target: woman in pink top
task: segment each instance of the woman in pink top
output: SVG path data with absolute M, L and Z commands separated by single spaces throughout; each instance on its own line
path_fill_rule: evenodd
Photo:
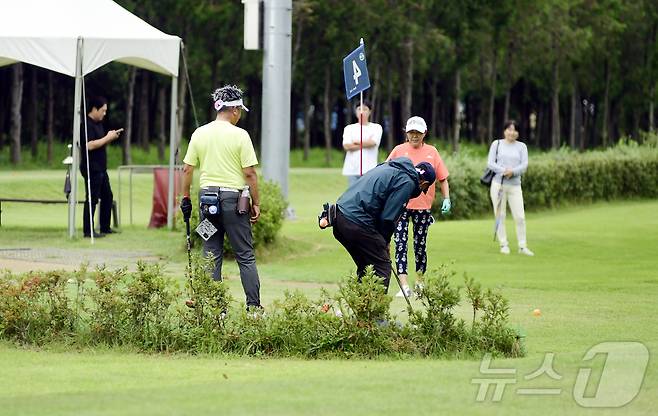
M 429 226 L 434 222 L 431 212 L 431 207 L 435 197 L 435 187 L 430 187 L 427 193 L 409 201 L 394 231 L 396 268 L 405 293 L 401 291 L 395 296 L 399 297 L 408 296 L 412 293 L 408 285 L 407 256 L 408 225 L 410 218 L 413 224 L 414 250 L 417 276 L 416 285 L 417 290 L 422 290 L 422 278 L 427 268 L 427 260 L 426 245 Z M 434 167 L 443 197 L 441 212 L 445 214 L 450 213 L 451 203 L 449 196 L 448 171 L 438 151 L 434 146 L 424 143 L 424 139 L 427 133 L 427 125 L 423 118 L 415 116 L 408 120 L 405 128 L 406 136 L 406 142 L 395 147 L 392 151 L 387 160 L 403 157 L 408 157 L 415 164 L 422 162 L 428 162 Z

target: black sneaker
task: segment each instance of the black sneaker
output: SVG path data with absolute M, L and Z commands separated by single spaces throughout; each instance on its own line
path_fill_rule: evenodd
M 101 230 L 101 234 L 117 234 L 121 232 L 117 231 L 114 230 L 110 229 L 108 229 L 110 230 L 102 231 Z

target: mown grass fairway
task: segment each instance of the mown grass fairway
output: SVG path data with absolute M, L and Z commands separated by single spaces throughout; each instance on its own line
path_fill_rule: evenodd
M 500 286 L 511 304 L 510 324 L 526 332 L 527 357 L 493 361 L 493 367 L 516 368 L 515 383 L 508 385 L 500 402 L 491 402 L 492 386 L 485 402 L 476 402 L 478 387 L 471 379 L 487 377 L 479 372 L 480 360 L 334 360 L 316 361 L 209 356 L 193 357 L 137 354 L 131 351 L 71 350 L 61 344 L 40 349 L 0 343 L 0 407 L 2 415 L 84 415 L 319 414 L 461 414 L 550 415 L 573 414 L 654 414 L 658 392 L 658 368 L 653 357 L 658 348 L 658 260 L 658 201 L 615 202 L 528 214 L 528 241 L 537 256 L 528 259 L 513 252 L 510 256 L 499 255 L 492 239 L 492 219 L 436 223 L 430 230 L 429 253 L 430 268 L 444 262 L 454 262 L 453 269 L 467 273 L 487 287 Z M 277 246 L 261 251 L 258 257 L 263 296 L 266 305 L 287 289 L 299 289 L 313 297 L 321 286 L 331 287 L 353 267 L 350 258 L 328 232 L 318 232 L 315 217 L 323 201 L 335 200 L 346 184 L 338 170 L 300 169 L 291 171 L 290 200 L 298 219 L 286 222 Z M 586 392 L 594 396 L 604 366 L 603 355 L 586 362 L 581 360 L 589 347 L 605 341 L 641 341 L 650 351 L 650 360 L 640 394 L 629 404 L 619 409 L 584 409 L 573 400 L 574 383 L 581 366 L 593 368 Z M 55 247 L 88 250 L 89 240 L 66 240 L 66 206 L 47 206 L 3 203 L 0 248 L 23 247 Z M 123 233 L 96 241 L 95 250 L 146 250 L 168 261 L 171 276 L 182 281 L 185 259 L 183 232 L 145 229 L 150 210 L 151 184 L 149 176 L 138 176 L 133 186 L 142 192 L 135 201 L 134 226 L 123 228 Z M 0 172 L 0 197 L 17 197 L 37 193 L 48 199 L 60 195 L 63 173 L 45 172 Z M 556 353 L 553 368 L 562 378 L 555 381 L 545 374 L 533 380 L 523 379 L 541 366 L 546 352 Z M 235 263 L 230 261 L 225 264 L 234 297 L 243 300 Z M 517 395 L 518 388 L 561 388 L 559 395 Z M 404 310 L 404 300 L 394 300 L 393 313 Z M 465 306 L 458 312 L 468 320 L 470 311 Z M 541 308 L 542 317 L 531 315 L 534 308 Z M 508 233 L 513 240 L 513 223 L 508 222 Z M 117 178 L 113 177 L 114 193 L 117 198 Z M 393 280 L 390 292 L 397 291 Z M 0 251 L 0 269 L 4 262 Z

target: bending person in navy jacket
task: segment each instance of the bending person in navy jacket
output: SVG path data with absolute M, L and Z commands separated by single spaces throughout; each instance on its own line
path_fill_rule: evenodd
M 375 274 L 383 278 L 387 291 L 390 279 L 391 265 L 389 243 L 399 217 L 405 209 L 408 201 L 427 191 L 434 182 L 436 177 L 432 165 L 426 162 L 422 162 L 415 166 L 409 158 L 401 157 L 379 165 L 365 174 L 349 187 L 336 203 L 336 218 L 333 225 L 333 235 L 347 250 L 356 264 L 358 277 L 362 277 L 368 265 L 373 265 Z

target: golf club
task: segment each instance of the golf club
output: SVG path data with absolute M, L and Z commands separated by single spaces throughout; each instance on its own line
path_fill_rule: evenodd
M 392 267 L 392 271 L 395 277 L 402 292 L 406 302 L 408 306 L 412 313 L 413 313 L 413 309 L 410 302 L 408 297 L 402 285 L 393 263 L 391 263 Z
M 191 299 L 186 300 L 186 306 L 193 308 L 195 307 L 194 292 L 192 274 L 191 249 L 191 240 L 190 219 L 186 217 L 185 221 L 186 227 L 186 241 L 187 245 L 188 267 L 188 277 L 191 295 Z

